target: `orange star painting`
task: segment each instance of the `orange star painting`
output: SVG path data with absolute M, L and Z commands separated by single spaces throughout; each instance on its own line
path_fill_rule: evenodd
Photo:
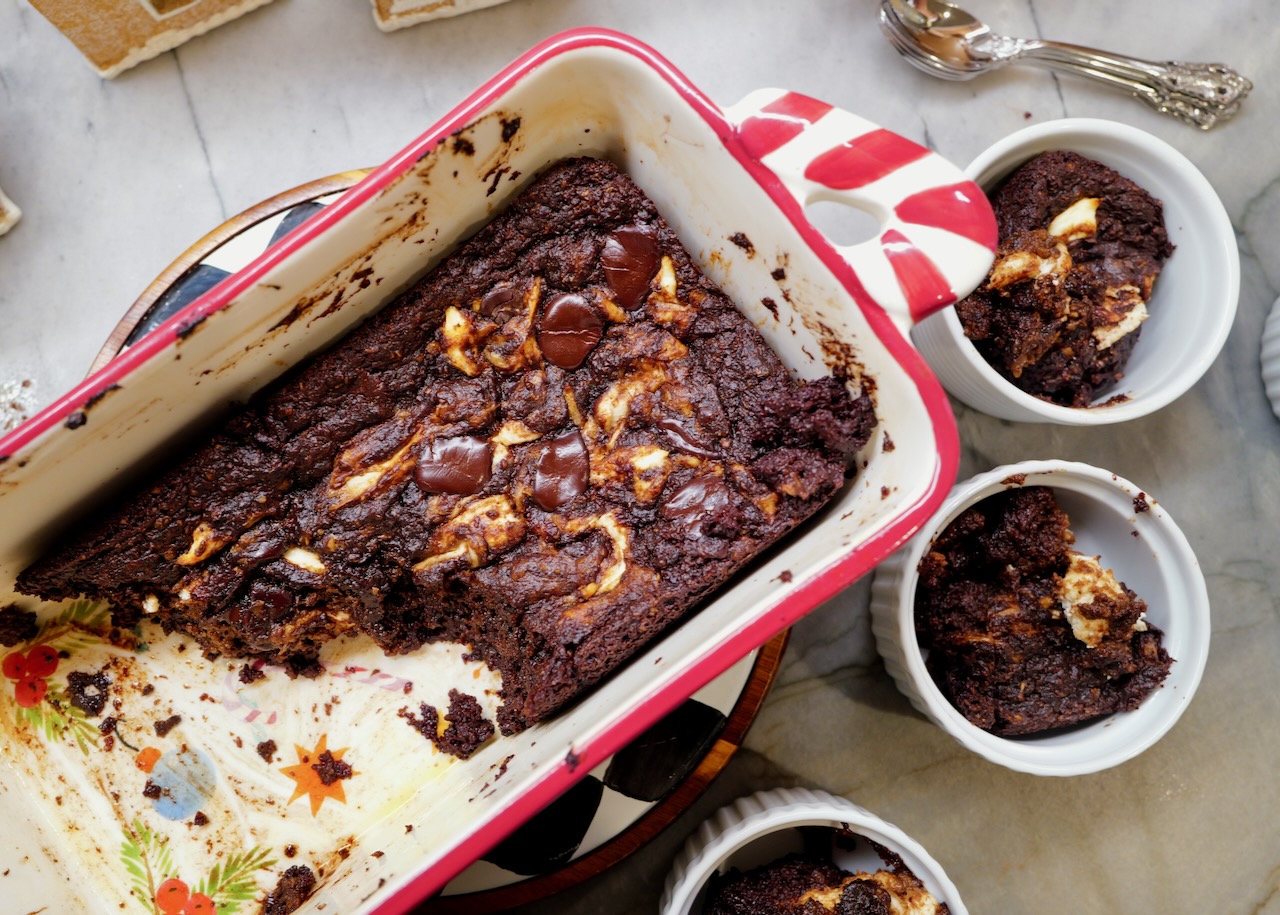
M 290 804 L 304 795 L 309 796 L 312 816 L 317 815 L 324 800 L 330 798 L 341 803 L 346 802 L 343 780 L 360 774 L 341 759 L 349 747 L 330 751 L 327 747 L 327 734 L 320 737 L 313 750 L 294 744 L 299 761 L 296 765 L 285 767 L 279 770 L 295 782 L 295 789 L 288 802 Z

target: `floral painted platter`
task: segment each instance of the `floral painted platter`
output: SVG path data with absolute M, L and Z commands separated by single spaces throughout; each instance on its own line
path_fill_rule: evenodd
M 377 859 L 382 850 L 365 848 L 369 835 L 388 836 L 387 823 L 414 793 L 442 776 L 452 760 L 432 749 L 406 720 L 424 705 L 446 708 L 448 685 L 466 681 L 492 717 L 499 681 L 482 665 L 464 660 L 465 647 L 438 643 L 394 659 L 363 643 L 336 643 L 325 650 L 321 677 L 292 680 L 280 669 L 204 657 L 191 640 L 149 626 L 125 632 L 111 627 L 107 605 L 79 601 L 39 607 L 36 628 L 0 651 L 0 757 L 8 764 L 0 781 L 0 814 L 30 827 L 14 838 L 11 865 L 0 834 L 0 882 L 19 911 L 135 911 L 156 915 L 282 911 L 291 893 L 334 872 L 356 850 Z M 449 884 L 435 905 L 442 910 L 480 912 L 549 895 L 615 864 L 675 818 L 722 768 L 749 726 L 777 667 L 786 639 L 785 632 L 710 683 Z M 243 213 L 201 240 L 153 283 L 125 317 L 95 362 L 95 369 L 323 207 L 363 173 L 352 171 L 293 190 Z M 393 831 L 409 842 L 420 825 L 408 821 Z M 506 773 L 501 760 L 492 766 L 494 782 Z M 37 850 L 28 839 L 33 830 L 42 836 Z M 404 778 L 404 760 L 412 760 L 412 777 Z

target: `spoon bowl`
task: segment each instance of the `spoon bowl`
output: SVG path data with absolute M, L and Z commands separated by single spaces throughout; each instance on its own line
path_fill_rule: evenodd
M 974 59 L 968 51 L 969 43 L 963 38 L 949 32 L 940 32 L 931 26 L 924 24 L 934 20 L 927 19 L 905 0 L 895 0 L 882 5 L 880 16 L 882 30 L 890 42 L 907 61 L 923 71 L 940 78 L 952 80 L 968 80 L 988 69 L 987 63 Z M 910 15 L 900 10 L 900 6 L 910 10 Z
M 977 30 L 989 31 L 986 25 L 963 9 L 943 0 L 891 0 L 890 4 L 902 22 L 913 28 L 924 29 L 947 30 L 959 34 Z
M 1016 61 L 1101 81 L 1136 96 L 1155 109 L 1205 130 L 1233 116 L 1253 84 L 1228 66 L 1173 61 L 1155 62 L 1049 40 L 1014 38 L 993 33 L 988 26 L 963 9 L 945 0 L 881 0 L 880 19 L 882 29 L 895 48 L 913 65 L 940 78 L 963 80 Z

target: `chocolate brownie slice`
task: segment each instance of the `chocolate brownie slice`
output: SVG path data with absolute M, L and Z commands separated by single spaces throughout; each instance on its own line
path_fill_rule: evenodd
M 260 393 L 193 454 L 22 573 L 19 588 L 49 599 L 85 595 L 113 602 L 119 623 L 147 616 L 195 638 L 210 652 L 287 664 L 293 671 L 314 672 L 318 647 L 338 634 L 365 634 L 393 654 L 442 638 L 465 643 L 504 677 L 500 726 L 508 733 L 541 719 L 615 667 L 836 493 L 876 421 L 870 399 L 832 378 L 804 383 L 792 378 L 758 332 L 699 270 L 644 194 L 609 162 L 578 158 L 549 168 L 489 224 L 412 288 L 335 346 Z
M 1103 164 L 1069 151 L 1050 151 L 1037 156 L 1015 171 L 991 198 L 998 222 L 1000 246 L 987 282 L 955 307 L 966 334 L 986 360 L 1019 388 L 1048 401 L 1074 407 L 1090 406 L 1099 392 L 1120 379 L 1137 339 L 1156 277 L 1173 250 L 1164 224 L 1162 204 L 1145 190 Z

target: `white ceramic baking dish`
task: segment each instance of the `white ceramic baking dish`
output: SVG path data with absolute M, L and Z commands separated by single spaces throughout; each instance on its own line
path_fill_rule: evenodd
M 904 335 L 910 324 L 972 290 L 990 266 L 996 228 L 985 199 L 958 169 L 922 148 L 842 110 L 780 90 L 761 90 L 729 109 L 718 108 L 654 51 L 616 32 L 578 30 L 554 37 L 520 58 L 339 200 L 0 442 L 0 607 L 11 600 L 14 577 L 88 502 L 134 478 L 170 443 L 341 335 L 420 275 L 550 162 L 574 155 L 604 156 L 618 162 L 648 193 L 710 276 L 730 293 L 798 375 L 812 377 L 836 368 L 873 389 L 881 426 L 859 460 L 860 473 L 833 504 L 574 707 L 516 737 L 492 741 L 466 762 L 444 760 L 394 717 L 397 700 L 360 708 L 377 671 L 323 715 L 331 749 L 341 742 L 355 769 L 378 777 L 351 782 L 344 801 L 315 801 L 308 827 L 331 842 L 320 887 L 301 911 L 403 913 L 664 713 L 751 650 L 866 572 L 908 538 L 938 507 L 957 471 L 958 441 L 946 397 Z M 308 812 L 286 795 L 263 803 L 283 768 L 317 738 L 318 704 L 355 682 L 349 664 L 311 682 L 274 676 L 252 688 L 230 683 L 234 663 L 201 660 L 151 629 L 151 649 L 100 649 L 170 689 L 213 770 L 206 807 L 231 810 L 198 842 L 224 856 L 242 846 L 265 849 L 275 862 L 254 872 L 260 895 L 291 862 L 280 856 L 281 836 Z M 76 752 L 66 731 L 59 740 L 25 730 L 10 682 L 0 683 L 0 716 L 18 721 L 4 754 L 14 777 L 0 779 L 1 819 L 40 831 L 47 852 L 19 866 L 45 875 L 75 869 L 83 911 L 117 911 L 124 901 L 149 907 L 158 872 L 130 899 L 115 849 L 153 839 L 179 859 L 171 868 L 194 892 L 198 851 L 179 836 L 190 824 L 160 819 L 126 787 L 144 761 L 115 752 Z M 852 247 L 836 247 L 808 222 L 804 207 L 818 200 L 836 200 L 869 211 L 880 225 L 876 238 Z M 261 733 L 270 706 L 270 722 L 291 722 L 270 769 L 251 771 L 251 749 L 230 749 Z M 429 652 L 395 674 L 428 693 L 437 668 L 458 677 L 461 663 Z M 66 608 L 38 607 L 42 620 L 69 624 Z M 73 653 L 47 681 L 51 691 L 79 657 Z M 223 700 L 200 703 L 222 682 Z

